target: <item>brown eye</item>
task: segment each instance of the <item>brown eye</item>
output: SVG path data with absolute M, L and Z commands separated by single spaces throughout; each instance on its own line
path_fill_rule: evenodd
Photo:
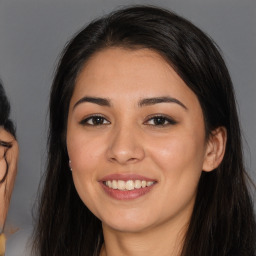
M 147 126 L 148 125 L 157 126 L 162 126 L 173 125 L 177 123 L 176 121 L 169 117 L 161 116 L 155 116 L 151 118 L 146 121 Z
M 166 118 L 162 117 L 155 117 L 157 118 L 153 118 L 154 125 L 162 125 L 166 124 L 167 121 Z
M 85 125 L 97 126 L 102 125 L 110 124 L 110 122 L 105 118 L 101 116 L 97 115 L 93 116 L 91 116 L 81 121 L 80 124 Z

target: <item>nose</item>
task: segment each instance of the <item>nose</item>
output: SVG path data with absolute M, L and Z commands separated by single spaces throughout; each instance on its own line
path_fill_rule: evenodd
M 122 165 L 124 165 L 138 162 L 142 160 L 145 156 L 145 154 L 143 146 L 143 142 L 140 135 L 136 129 L 131 129 L 131 127 L 121 127 L 123 128 L 115 129 L 112 133 L 108 149 L 107 150 L 107 157 L 109 161 L 118 163 Z

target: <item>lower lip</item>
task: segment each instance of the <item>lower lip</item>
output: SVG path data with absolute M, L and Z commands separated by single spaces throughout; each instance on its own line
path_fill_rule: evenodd
M 150 192 L 156 183 L 148 187 L 137 189 L 132 190 L 128 190 L 122 191 L 123 190 L 113 189 L 108 187 L 102 182 L 100 182 L 101 185 L 106 193 L 111 197 L 118 200 L 130 200 L 138 198 Z

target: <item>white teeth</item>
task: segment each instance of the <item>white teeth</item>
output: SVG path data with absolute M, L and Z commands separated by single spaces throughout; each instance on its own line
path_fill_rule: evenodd
M 126 182 L 122 180 L 118 180 L 117 183 L 117 189 L 120 190 L 125 190 L 126 186 L 125 187 L 126 183 Z
M 125 186 L 126 190 L 133 190 L 134 188 L 134 182 L 131 180 L 130 180 L 126 182 Z
M 106 184 L 108 187 L 112 188 L 112 184 L 111 181 L 107 181 Z
M 141 186 L 142 182 L 139 180 L 135 180 L 134 188 L 135 187 L 137 189 L 141 188 Z
M 113 180 L 112 183 L 112 187 L 113 189 L 117 189 L 118 187 L 117 181 L 115 180 Z M 110 182 L 111 182 L 111 181 L 110 180 Z
M 116 180 L 110 181 L 111 180 L 104 182 L 105 185 L 110 188 L 114 189 L 123 190 L 121 191 L 127 190 L 131 190 L 143 188 L 151 186 L 156 182 L 151 181 L 139 180 L 130 180 L 126 181 L 120 180 Z
M 150 181 L 148 183 L 147 181 L 147 186 L 149 186 L 153 185 L 154 182 Z

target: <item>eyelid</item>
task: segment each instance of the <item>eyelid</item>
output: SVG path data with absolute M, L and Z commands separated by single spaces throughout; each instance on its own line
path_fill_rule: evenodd
M 92 126 L 96 126 L 98 125 L 89 124 L 88 121 L 93 118 L 100 117 L 107 121 L 108 123 L 106 124 L 102 123 L 104 124 L 100 124 L 97 126 L 110 124 L 110 122 L 104 115 L 100 114 L 96 114 L 98 113 L 94 114 L 91 114 L 83 118 L 79 123 L 79 124 L 83 125 Z
M 159 126 L 161 127 L 170 125 L 174 125 L 178 123 L 176 120 L 168 115 L 162 114 L 152 114 L 154 115 L 147 116 L 146 121 L 143 123 L 146 125 L 155 126 Z M 149 121 L 154 119 L 155 118 L 162 118 L 166 120 L 167 122 L 168 120 L 168 124 L 159 125 L 153 124 L 155 125 L 151 124 L 147 124 L 148 121 L 149 123 Z
M 177 121 L 173 118 L 168 115 L 162 114 L 153 114 L 151 115 L 146 117 L 146 119 L 143 123 L 144 125 L 155 126 L 163 127 L 164 126 L 173 125 L 177 124 Z M 78 123 L 82 125 L 93 126 L 99 126 L 111 124 L 111 123 L 104 115 L 95 113 L 96 114 L 91 114 L 83 118 L 83 119 Z M 155 118 L 160 118 L 164 119 L 167 123 L 160 125 L 162 124 L 149 124 L 149 121 L 153 120 Z M 98 117 L 103 118 L 104 120 L 102 124 L 90 124 L 88 121 L 91 119 L 96 118 Z M 105 123 L 106 122 L 108 123 Z

